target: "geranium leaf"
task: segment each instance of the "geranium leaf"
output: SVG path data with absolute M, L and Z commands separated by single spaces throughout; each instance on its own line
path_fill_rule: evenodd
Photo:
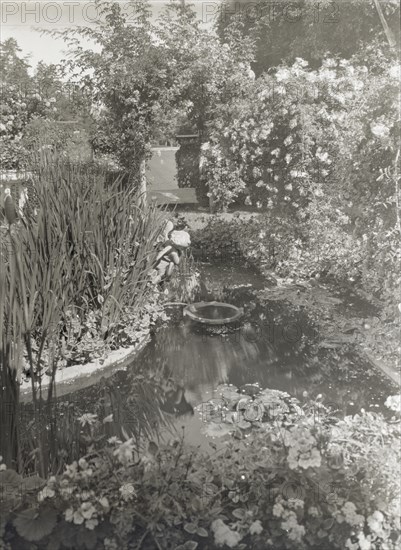
M 242 519 L 244 518 L 246 514 L 244 509 L 240 508 L 237 508 L 232 512 L 233 516 L 237 518 L 238 519 Z
M 91 530 L 86 529 L 86 528 L 78 532 L 77 538 L 77 542 L 89 550 L 93 550 L 96 546 L 97 540 L 97 536 L 95 532 Z
M 197 525 L 192 523 L 188 523 L 184 525 L 184 530 L 189 533 L 192 534 L 196 533 L 197 529 Z
M 11 469 L 5 469 L 7 470 L 0 471 L 0 488 L 1 486 L 8 487 L 12 486 L 15 487 L 19 487 L 23 479 L 18 473 Z
M 30 508 L 19 513 L 13 521 L 13 523 L 19 535 L 31 542 L 38 541 L 47 536 L 51 533 L 57 522 L 57 515 L 56 511 L 50 508 L 43 508 L 39 511 L 35 508 Z
M 23 479 L 21 485 L 23 489 L 28 492 L 31 491 L 35 491 L 42 487 L 45 483 L 45 480 L 41 478 L 38 476 L 32 476 L 24 478 Z

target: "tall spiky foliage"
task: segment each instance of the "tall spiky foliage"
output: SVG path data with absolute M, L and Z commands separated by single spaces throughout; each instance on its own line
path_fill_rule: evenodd
M 111 181 L 107 174 L 92 165 L 73 165 L 63 158 L 42 152 L 33 159 L 35 198 L 35 209 L 27 208 L 23 220 L 6 233 L 10 244 L 3 250 L 0 267 L 0 326 L 1 330 L 0 353 L 2 419 L 4 426 L 0 440 L 0 451 L 9 466 L 22 469 L 18 448 L 18 390 L 23 361 L 29 366 L 34 409 L 35 464 L 33 468 L 45 477 L 57 464 L 56 418 L 52 414 L 52 401 L 56 391 L 54 380 L 61 351 L 60 332 L 66 321 L 66 312 L 72 309 L 83 312 L 95 309 L 101 312 L 103 332 L 110 339 L 125 307 L 141 307 L 145 302 L 149 290 L 148 274 L 155 256 L 155 243 L 160 233 L 164 214 L 154 208 L 140 210 L 137 206 L 137 190 L 123 185 L 123 177 Z M 42 374 L 46 368 L 51 377 L 50 389 L 45 396 L 42 390 Z
M 11 231 L 1 231 L 2 246 L 0 248 L 0 429 L 0 451 L 6 464 L 10 466 L 18 460 L 18 428 L 17 417 L 19 394 L 18 380 L 20 373 L 19 359 L 21 355 L 22 345 L 21 346 L 22 312 L 18 307 L 16 293 L 17 287 L 16 264 L 14 255 L 11 254 L 12 238 Z

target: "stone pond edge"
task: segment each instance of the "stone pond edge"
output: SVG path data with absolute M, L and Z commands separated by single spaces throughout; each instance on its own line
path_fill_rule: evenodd
M 55 378 L 55 383 L 56 389 L 54 397 L 59 397 L 93 385 L 97 383 L 104 377 L 109 377 L 119 370 L 126 370 L 130 364 L 143 349 L 150 340 L 150 333 L 142 336 L 136 344 L 125 348 L 119 348 L 110 352 L 102 363 L 98 360 L 83 364 L 73 365 L 67 368 L 57 370 Z M 31 380 L 21 382 L 20 389 L 20 402 L 28 402 L 32 400 L 32 395 Z M 46 377 L 42 382 L 42 391 L 46 397 L 50 382 L 50 377 Z

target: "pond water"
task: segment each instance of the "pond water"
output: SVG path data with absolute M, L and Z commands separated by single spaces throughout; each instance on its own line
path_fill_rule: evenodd
M 387 396 L 398 391 L 386 377 L 362 362 L 351 346 L 334 349 L 324 349 L 319 346 L 319 320 L 310 319 L 303 310 L 283 301 L 258 299 L 257 292 L 265 287 L 265 281 L 251 270 L 236 266 L 204 264 L 201 269 L 202 284 L 198 300 L 219 300 L 244 308 L 244 316 L 236 324 L 223 327 L 208 327 L 182 317 L 180 306 L 170 308 L 172 319 L 168 325 L 159 329 L 150 342 L 127 371 L 119 371 L 104 384 L 112 395 L 115 421 L 121 423 L 129 432 L 130 418 L 143 416 L 144 411 L 137 408 L 157 408 L 168 422 L 168 427 L 162 429 L 162 439 L 181 435 L 183 429 L 187 443 L 201 446 L 205 451 L 209 446 L 208 439 L 202 433 L 202 420 L 195 408 L 217 397 L 216 389 L 219 384 L 228 383 L 240 387 L 246 384 L 259 383 L 260 387 L 282 390 L 303 401 L 306 391 L 310 398 L 322 394 L 324 403 L 332 405 L 341 415 L 358 413 L 361 409 L 384 412 L 384 402 Z M 77 392 L 74 400 L 87 405 L 97 399 L 102 388 L 98 385 Z M 155 389 L 138 398 L 138 376 Z M 136 411 L 131 408 L 137 398 Z

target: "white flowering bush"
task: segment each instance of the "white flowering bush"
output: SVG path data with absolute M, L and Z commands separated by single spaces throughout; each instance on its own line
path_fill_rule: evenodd
M 399 152 L 398 94 L 400 74 L 399 61 L 373 46 L 365 55 L 348 60 L 325 59 L 319 69 L 311 70 L 301 58 L 292 65 L 279 67 L 275 74 L 264 74 L 248 87 L 241 100 L 218 112 L 208 141 L 203 148 L 203 173 L 215 202 L 224 209 L 231 204 L 244 203 L 262 211 L 266 219 L 265 227 L 255 227 L 255 241 L 261 242 L 247 247 L 263 260 L 259 249 L 266 244 L 266 238 L 256 238 L 262 228 L 276 238 L 277 268 L 280 275 L 307 277 L 319 273 L 359 282 L 365 290 L 386 302 L 389 316 L 395 317 L 394 295 L 400 288 L 400 192 L 396 164 Z M 381 65 L 374 63 L 374 57 L 380 58 Z

